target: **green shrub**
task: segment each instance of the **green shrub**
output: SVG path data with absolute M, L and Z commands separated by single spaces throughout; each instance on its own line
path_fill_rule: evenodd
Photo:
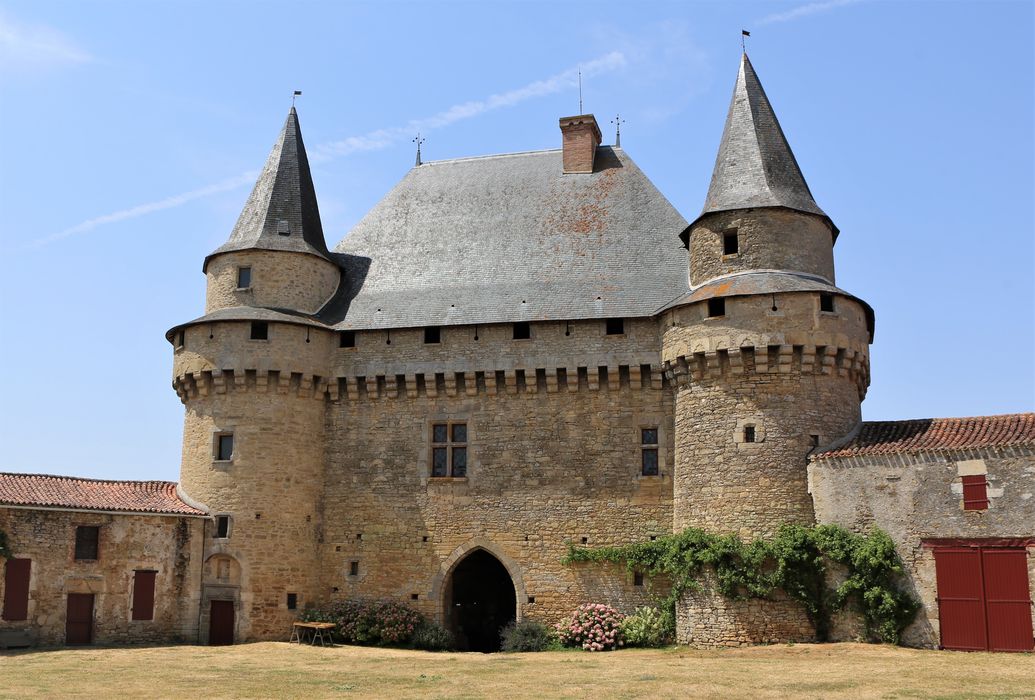
M 423 616 L 404 604 L 389 600 L 346 599 L 333 601 L 304 611 L 301 617 L 306 621 L 323 621 L 336 623 L 335 636 L 340 642 L 362 645 L 402 645 L 410 641 L 415 631 L 424 620 Z
M 414 631 L 409 644 L 415 649 L 430 651 L 447 651 L 454 649 L 454 641 L 452 633 L 440 625 L 425 619 Z
M 556 648 L 560 645 L 557 635 L 548 626 L 536 621 L 525 620 L 520 622 L 512 622 L 501 630 L 501 650 L 505 652 L 534 652 L 545 651 Z
M 569 622 L 558 624 L 557 629 L 561 642 L 567 646 L 581 647 L 588 651 L 602 651 L 611 650 L 624 645 L 620 627 L 624 616 L 612 607 L 601 604 L 583 604 L 577 608 Z
M 637 608 L 635 614 L 626 617 L 621 624 L 621 631 L 627 645 L 637 647 L 659 647 L 668 644 L 674 635 L 671 618 L 655 607 Z

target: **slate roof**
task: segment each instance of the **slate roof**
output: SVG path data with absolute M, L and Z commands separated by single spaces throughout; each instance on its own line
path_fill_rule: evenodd
M 1035 413 L 1025 413 L 961 418 L 942 418 L 915 420 L 875 422 L 863 422 L 857 434 L 846 443 L 812 455 L 812 459 L 817 460 L 870 455 L 888 455 L 936 451 L 948 451 L 968 448 L 1021 446 L 1035 447 Z
M 110 481 L 48 475 L 9 473 L 0 473 L 0 505 L 30 506 L 84 510 L 200 516 L 206 513 L 183 502 L 176 494 L 176 482 L 156 481 Z
M 704 207 L 699 219 L 707 214 L 731 210 L 764 207 L 783 207 L 820 216 L 829 224 L 836 238 L 838 229 L 815 201 L 756 73 L 745 52 L 742 59 Z
M 328 258 L 328 251 L 324 237 L 314 186 L 295 108 L 292 107 L 281 132 L 227 242 L 205 258 L 204 269 L 212 257 L 221 253 L 254 248 L 308 253 Z M 282 228 L 287 228 L 288 235 L 282 235 Z
M 319 315 L 342 330 L 510 322 L 515 321 L 647 316 L 676 295 L 689 291 L 686 252 L 678 238 L 687 223 L 622 149 L 604 146 L 597 149 L 594 173 L 563 175 L 560 149 L 426 163 L 409 171 L 336 247 L 350 286 Z

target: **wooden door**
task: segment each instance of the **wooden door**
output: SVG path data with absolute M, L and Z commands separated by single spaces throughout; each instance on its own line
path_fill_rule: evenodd
M 67 597 L 66 624 L 66 645 L 88 645 L 92 643 L 93 612 L 94 604 L 94 594 L 69 593 Z
M 990 651 L 1031 651 L 1033 647 L 1033 635 L 1030 592 L 1028 582 L 1027 554 L 1024 549 L 990 549 L 982 549 L 982 559 L 986 602 L 989 645 Z
M 235 618 L 234 605 L 232 601 L 211 600 L 210 615 L 209 645 L 232 645 L 234 641 L 234 630 Z

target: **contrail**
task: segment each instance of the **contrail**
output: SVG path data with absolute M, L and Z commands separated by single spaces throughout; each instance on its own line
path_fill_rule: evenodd
M 559 92 L 576 84 L 579 67 L 573 67 L 546 79 L 533 82 L 519 88 L 480 100 L 458 104 L 429 117 L 411 120 L 404 126 L 381 129 L 362 135 L 318 145 L 310 149 L 310 159 L 314 162 L 325 162 L 357 152 L 384 149 L 405 138 L 410 138 L 415 130 L 426 132 L 479 116 L 491 111 L 511 107 L 527 100 Z M 104 225 L 135 218 L 158 211 L 173 208 L 195 200 L 241 187 L 254 182 L 258 175 L 257 171 L 249 171 L 214 184 L 162 199 L 92 218 L 53 234 L 30 242 L 26 247 L 37 248 L 71 236 L 86 233 Z M 615 51 L 592 60 L 580 66 L 584 76 L 599 75 L 622 67 L 627 63 L 624 54 Z
M 824 2 L 816 2 L 800 6 L 781 13 L 772 14 L 758 21 L 759 25 L 790 21 L 802 17 L 844 6 L 860 2 L 863 0 L 828 0 Z

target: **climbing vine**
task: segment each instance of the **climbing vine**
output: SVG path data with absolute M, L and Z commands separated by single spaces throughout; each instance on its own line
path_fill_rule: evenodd
M 10 555 L 9 547 L 6 532 L 0 529 L 0 559 L 7 559 Z
M 802 604 L 821 641 L 828 638 L 832 613 L 851 604 L 862 614 L 868 635 L 883 642 L 898 643 L 902 630 L 911 622 L 919 607 L 915 599 L 896 585 L 903 568 L 890 537 L 877 528 L 861 536 L 833 524 L 810 527 L 784 525 L 771 540 L 756 540 L 746 544 L 735 535 L 715 535 L 693 528 L 654 540 L 617 547 L 588 548 L 571 545 L 563 563 L 589 562 L 625 564 L 629 570 L 667 577 L 671 583 L 671 592 L 659 602 L 673 624 L 676 602 L 686 590 L 698 589 L 703 567 L 708 566 L 714 570 L 719 591 L 730 598 L 768 598 L 778 589 Z M 827 582 L 828 561 L 843 565 L 847 573 L 845 580 L 834 588 Z

